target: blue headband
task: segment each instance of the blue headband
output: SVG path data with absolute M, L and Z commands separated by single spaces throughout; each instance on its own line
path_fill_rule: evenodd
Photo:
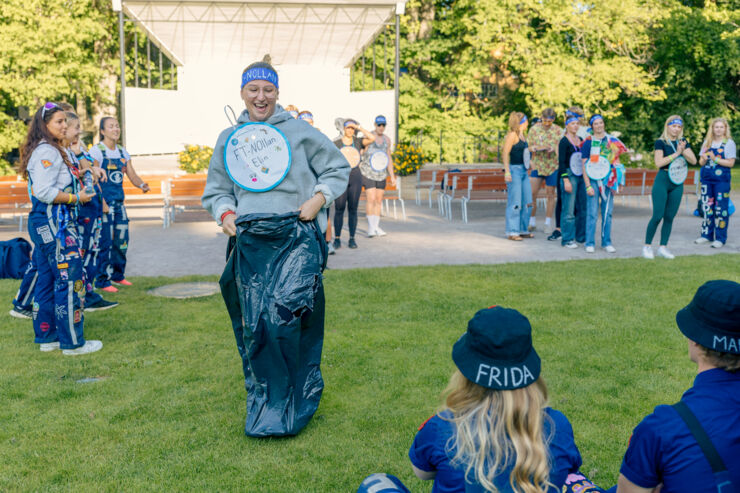
M 248 83 L 255 80 L 264 80 L 270 82 L 277 88 L 279 88 L 278 83 L 278 76 L 276 72 L 268 68 L 262 67 L 254 67 L 244 72 L 242 75 L 241 89 Z
M 298 119 L 303 120 L 313 120 L 313 116 L 312 113 L 308 112 L 304 112 L 298 115 Z
M 583 115 L 579 114 L 569 110 L 566 110 L 566 116 L 579 118 L 579 119 L 583 117 Z
M 668 125 L 677 124 L 683 126 L 683 121 L 679 118 L 678 118 L 671 120 L 668 124 Z
M 344 127 L 346 128 L 347 127 L 351 124 L 353 124 L 358 125 L 358 121 L 357 123 L 356 121 L 351 119 L 347 119 L 344 123 Z
M 601 119 L 603 122 L 603 117 L 599 114 L 594 114 L 589 120 L 589 125 L 591 125 L 592 126 L 595 121 Z
M 575 116 L 570 116 L 570 117 L 566 119 L 565 124 L 568 125 L 571 123 L 576 122 L 577 122 L 581 119 L 579 117 Z
M 289 113 L 293 118 L 298 118 L 299 116 L 299 115 L 298 111 L 292 110 L 290 110 Z
M 526 115 L 524 115 L 521 120 L 520 119 L 519 125 L 522 125 L 528 121 L 526 120 L 528 120 Z

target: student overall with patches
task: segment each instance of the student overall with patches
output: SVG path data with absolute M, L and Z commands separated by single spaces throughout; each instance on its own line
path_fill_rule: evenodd
M 359 168 L 362 175 L 362 183 L 367 195 L 366 210 L 366 215 L 368 223 L 368 237 L 385 236 L 385 232 L 379 225 L 381 208 L 387 177 L 390 177 L 392 186 L 396 187 L 396 178 L 393 167 L 393 161 L 391 157 L 391 142 L 389 137 L 384 134 L 386 126 L 386 118 L 382 115 L 378 115 L 375 119 L 375 128 L 371 137 L 366 137 L 362 140 L 365 148 Z
M 672 115 L 666 120 L 661 138 L 654 143 L 654 161 L 658 170 L 651 192 L 653 211 L 652 216 L 647 227 L 645 243 L 643 250 L 643 257 L 652 260 L 654 256 L 651 244 L 659 223 L 664 222 L 661 229 L 660 244 L 657 254 L 665 259 L 674 259 L 674 255 L 666 248 L 671 232 L 673 219 L 678 211 L 683 194 L 683 184 L 688 175 L 688 164 L 696 164 L 697 160 L 689 143 L 683 136 L 683 120 L 677 115 Z
M 76 205 L 87 202 L 92 198 L 82 189 L 79 174 L 68 153 L 62 146 L 67 130 L 66 115 L 58 105 L 50 102 L 41 107 L 34 115 L 25 141 L 22 146 L 19 173 L 28 178 L 32 193 L 32 209 L 29 215 L 29 234 L 38 253 L 37 258 L 38 279 L 34 289 L 33 322 L 36 342 L 44 352 L 62 348 L 64 355 L 75 355 L 93 352 L 102 348 L 101 341 L 85 340 L 83 332 L 84 316 L 83 311 L 85 290 L 84 275 L 76 225 Z
M 111 283 L 127 286 L 132 284 L 125 278 L 126 256 L 129 244 L 129 220 L 124 203 L 123 179 L 125 174 L 134 186 L 141 189 L 146 194 L 149 190 L 149 186 L 138 175 L 133 167 L 129 153 L 117 143 L 121 133 L 118 121 L 112 117 L 105 117 L 100 120 L 99 132 L 100 142 L 90 149 L 90 155 L 100 167 L 107 171 L 107 180 L 101 183 L 101 187 L 108 212 L 103 214 L 98 271 L 94 285 L 107 293 L 118 291 Z
M 531 327 L 528 319 L 514 309 L 492 307 L 477 312 L 468 323 L 467 330 L 453 346 L 452 357 L 457 369 L 448 384 L 444 408 L 421 425 L 408 454 L 415 473 L 421 480 L 434 480 L 433 493 L 498 491 L 503 492 L 523 491 L 556 493 L 563 487 L 571 474 L 577 473 L 582 461 L 574 440 L 571 426 L 564 414 L 547 406 L 547 386 L 540 376 L 541 362 L 532 344 Z
M 721 248 L 726 242 L 730 216 L 729 208 L 731 181 L 731 168 L 735 165 L 736 155 L 736 144 L 731 138 L 729 123 L 723 118 L 714 118 L 710 123 L 709 129 L 702 145 L 699 161 L 701 166 L 700 178 L 701 184 L 701 205 L 704 217 L 701 227 L 701 236 L 695 240 L 696 245 L 710 243 L 713 248 Z
M 619 156 L 627 150 L 623 143 L 617 138 L 606 133 L 604 120 L 601 115 L 597 114 L 591 117 L 589 121 L 593 132 L 583 143 L 581 153 L 584 169 L 583 176 L 587 194 L 586 203 L 586 234 L 585 249 L 587 253 L 595 253 L 595 237 L 597 218 L 601 209 L 601 245 L 607 252 L 612 253 L 616 252 L 616 248 L 612 245 L 611 237 L 612 215 L 614 203 L 614 195 L 618 190 L 619 184 L 624 182 L 624 167 L 619 162 Z
M 320 366 L 324 328 L 324 297 L 322 272 L 327 258 L 326 244 L 323 236 L 327 223 L 327 207 L 346 190 L 350 169 L 347 161 L 330 140 L 306 121 L 295 119 L 278 104 L 279 84 L 277 72 L 268 62 L 255 62 L 243 71 L 240 93 L 246 107 L 234 127 L 226 128 L 218 137 L 210 163 L 202 203 L 229 237 L 228 261 L 220 281 L 222 294 L 231 319 L 244 374 L 247 399 L 246 435 L 254 437 L 295 435 L 306 426 L 318 407 L 323 388 Z
M 730 493 L 740 491 L 740 284 L 726 280 L 714 280 L 706 283 L 699 288 L 690 303 L 676 314 L 676 324 L 688 341 L 688 356 L 698 367 L 693 386 L 683 394 L 679 403 L 672 405 L 660 405 L 635 428 L 624 457 L 616 490 L 619 493 L 638 493 L 658 491 L 665 493 L 685 492 L 700 493 Z

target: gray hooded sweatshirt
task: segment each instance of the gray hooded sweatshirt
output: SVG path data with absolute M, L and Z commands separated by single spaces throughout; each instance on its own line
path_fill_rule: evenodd
M 223 130 L 218 137 L 209 166 L 206 186 L 202 199 L 202 204 L 221 225 L 221 214 L 229 210 L 235 211 L 238 216 L 254 213 L 271 213 L 280 214 L 295 211 L 307 200 L 320 191 L 326 199 L 325 210 L 329 207 L 334 200 L 346 190 L 350 171 L 348 162 L 332 142 L 323 134 L 305 121 L 295 119 L 278 104 L 275 112 L 266 122 L 281 130 L 289 142 L 292 158 L 290 170 L 282 182 L 274 189 L 264 192 L 251 192 L 241 188 L 231 180 L 225 168 L 223 157 L 226 140 L 233 130 L 232 126 Z M 316 216 L 321 230 L 325 232 L 327 225 L 327 214 L 322 211 Z M 249 114 L 245 109 L 238 118 L 238 124 L 250 122 Z

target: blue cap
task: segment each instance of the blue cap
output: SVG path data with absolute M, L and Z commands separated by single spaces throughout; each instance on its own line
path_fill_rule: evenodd
M 380 473 L 375 473 L 364 479 L 356 493 L 410 493 L 403 483 L 396 477 L 390 474 Z
M 387 123 L 385 116 L 381 115 L 378 115 L 375 119 L 375 125 L 386 125 Z

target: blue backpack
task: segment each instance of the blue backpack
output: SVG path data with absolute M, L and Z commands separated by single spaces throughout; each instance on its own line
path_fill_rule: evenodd
M 18 237 L 7 241 L 0 241 L 0 278 L 8 278 L 21 279 L 27 268 L 31 258 L 32 245 L 23 238 Z

